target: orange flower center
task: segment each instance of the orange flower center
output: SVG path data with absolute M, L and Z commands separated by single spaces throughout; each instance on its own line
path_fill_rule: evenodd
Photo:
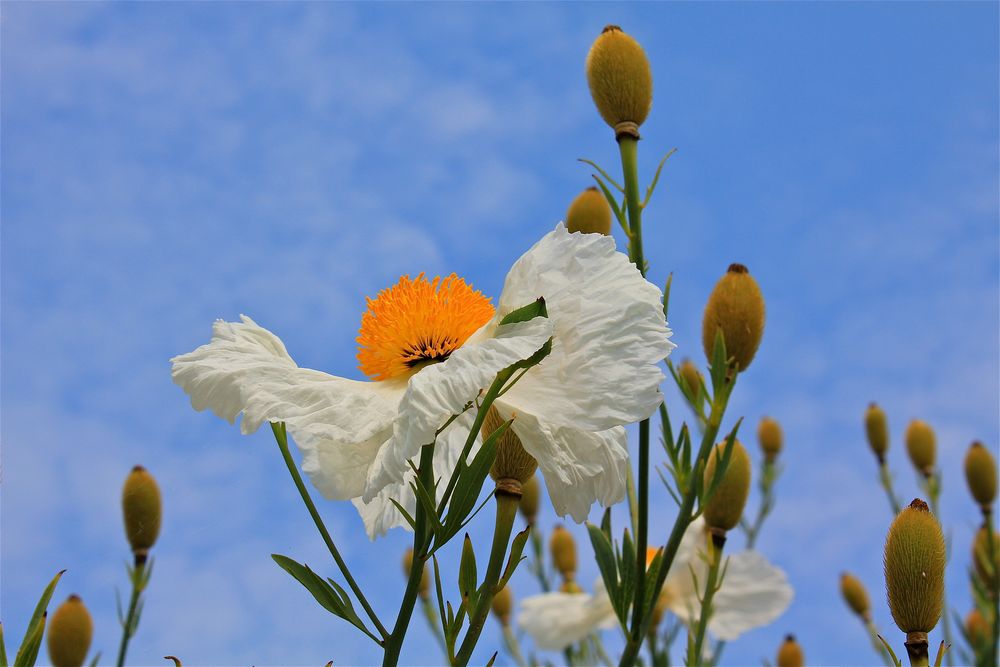
M 414 280 L 404 275 L 396 285 L 381 291 L 376 298 L 367 300 L 368 310 L 364 313 L 357 341 L 359 369 L 373 380 L 381 381 L 407 374 L 425 363 L 443 361 L 494 315 L 494 308 L 485 297 L 454 274 L 444 278 L 436 277 L 429 282 L 422 273 Z

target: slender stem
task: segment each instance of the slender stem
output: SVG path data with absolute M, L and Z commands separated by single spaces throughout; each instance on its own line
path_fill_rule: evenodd
M 598 657 L 606 667 L 613 667 L 613 662 L 605 649 L 599 634 L 596 633 L 591 635 L 594 647 Z
M 504 493 L 496 495 L 496 523 L 489 561 L 483 583 L 479 590 L 479 595 L 475 609 L 470 613 L 469 628 L 456 656 L 455 665 L 463 667 L 468 664 L 476 644 L 484 626 L 501 573 L 520 498 Z
M 370 605 L 349 570 L 346 563 L 341 556 L 312 500 L 289 450 L 285 423 L 271 423 L 271 427 L 285 463 L 298 491 L 326 545 L 341 573 L 379 633 L 383 640 L 389 635 Z
M 773 508 L 774 501 L 773 486 L 777 476 L 777 469 L 774 463 L 764 460 L 760 484 L 760 488 L 762 497 L 758 512 L 752 525 L 747 526 L 741 522 L 741 526 L 745 530 L 747 538 L 746 548 L 752 551 L 765 519 Z
M 445 655 L 447 660 L 448 654 L 448 649 L 438 619 L 438 612 L 431 601 L 429 596 L 425 597 L 421 596 L 421 607 L 428 625 L 435 638 Z
M 645 611 L 646 557 L 648 538 L 649 475 L 649 452 L 650 424 L 648 419 L 639 423 L 639 482 L 638 499 L 639 519 L 636 546 L 635 592 L 633 602 L 632 627 L 634 631 L 641 626 Z
M 633 534 L 638 534 L 638 514 L 636 486 L 634 476 L 631 465 L 626 467 L 626 497 L 628 504 L 630 522 Z
M 637 139 L 623 134 L 618 140 L 625 184 L 626 203 L 629 225 L 630 240 L 629 249 L 630 258 L 634 263 L 644 277 L 646 270 L 643 253 L 641 221 L 641 210 L 638 178 L 637 155 Z
M 688 665 L 700 665 L 704 664 L 703 655 L 703 649 L 705 637 L 707 633 L 707 625 L 712 613 L 711 603 L 717 588 L 718 577 L 724 543 L 724 539 L 713 534 L 712 545 L 709 555 L 711 561 L 706 582 L 706 588 L 702 599 L 701 610 L 693 644 L 688 656 Z
M 885 664 L 890 666 L 893 664 L 889 655 L 885 647 L 881 642 L 878 631 L 874 624 L 873 620 L 870 617 L 862 619 L 871 638 L 872 644 Z
M 925 638 L 923 641 L 905 642 L 905 646 L 909 657 L 911 667 L 929 667 L 929 658 L 928 643 Z
M 879 463 L 880 482 L 885 491 L 894 514 L 898 514 L 901 510 L 901 506 L 893 490 L 892 483 L 892 478 L 884 458 Z
M 413 557 L 405 591 L 392 633 L 386 638 L 383 661 L 383 667 L 393 666 L 397 664 L 404 639 L 407 631 L 414 606 L 418 597 L 424 570 L 430 538 L 430 534 L 427 528 L 427 515 L 422 503 L 418 502 L 416 506 L 415 524 L 413 544 Z M 428 490 L 433 489 L 434 477 L 433 462 L 434 444 L 422 446 L 417 476 Z
M 131 572 L 132 588 L 128 610 L 123 625 L 123 629 L 116 663 L 118 667 L 124 667 L 128 644 L 134 632 L 135 617 L 140 596 L 143 589 L 144 563 L 137 562 L 134 568 Z
M 509 623 L 503 623 L 502 628 L 503 638 L 508 652 L 515 662 L 518 667 L 526 667 L 526 663 L 524 659 L 516 637 L 510 627 Z
M 533 570 L 543 591 L 547 593 L 552 589 L 545 571 L 545 563 L 544 559 L 542 537 L 540 531 L 535 523 L 530 524 L 530 538 L 534 555 Z

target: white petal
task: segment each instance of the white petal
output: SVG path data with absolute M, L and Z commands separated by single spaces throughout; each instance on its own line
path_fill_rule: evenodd
M 535 457 L 544 476 L 547 490 L 556 513 L 561 516 L 570 515 L 577 523 L 585 521 L 595 499 L 607 508 L 624 498 L 628 461 L 627 438 L 624 428 L 618 427 L 596 433 L 578 429 L 559 426 L 540 420 L 532 414 L 512 411 L 504 396 L 496 403 L 503 418 L 514 416 L 512 427 L 528 453 Z
M 709 622 L 709 631 L 719 639 L 729 642 L 751 629 L 769 624 L 784 612 L 792 600 L 793 591 L 784 572 L 770 563 L 757 551 L 746 551 L 730 556 L 722 587 L 715 595 L 713 606 L 715 610 Z
M 415 477 L 411 469 L 406 474 L 403 482 L 393 482 L 381 489 L 377 495 L 368 502 L 358 497 L 352 500 L 364 523 L 368 537 L 373 540 L 377 537 L 386 533 L 389 529 L 400 526 L 410 530 L 409 525 L 389 498 L 394 499 L 402 505 L 411 516 L 415 516 L 416 498 L 410 482 Z M 471 411 L 461 416 L 439 435 L 436 442 L 434 459 L 435 477 L 447 479 L 456 466 L 475 416 Z M 474 456 L 482 442 L 477 438 L 470 454 Z
M 614 613 L 605 592 L 603 601 L 584 593 L 573 594 L 557 592 L 552 592 L 526 598 L 521 603 L 518 624 L 531 636 L 538 649 L 559 651 L 581 640 L 607 623 L 609 614 L 614 621 Z
M 500 300 L 498 313 L 504 313 L 543 296 L 554 331 L 552 353 L 524 377 L 510 393 L 509 401 L 519 411 L 530 411 L 551 422 L 592 431 L 601 431 L 647 418 L 663 400 L 658 388 L 664 377 L 659 365 L 673 347 L 663 314 L 660 290 L 642 277 L 625 255 L 616 251 L 613 238 L 595 234 L 569 234 L 561 224 L 529 250 L 510 268 Z
M 241 432 L 251 434 L 265 422 L 283 421 L 304 455 L 303 469 L 325 497 L 345 499 L 362 494 L 366 474 L 381 444 L 389 438 L 401 390 L 386 383 L 357 382 L 298 367 L 288 354 L 279 338 L 243 315 L 240 323 L 216 321 L 211 342 L 192 352 L 172 358 L 172 378 L 189 395 L 195 410 L 209 409 L 232 424 L 242 412 Z
M 494 337 L 475 336 L 443 362 L 427 366 L 411 377 L 394 423 L 392 437 L 382 450 L 370 473 L 364 498 L 367 502 L 388 484 L 401 481 L 410 469 L 406 462 L 419 454 L 420 447 L 433 441 L 437 430 L 453 415 L 458 414 L 487 387 L 492 383 L 498 372 L 521 360 L 526 359 L 539 350 L 552 335 L 552 325 L 547 318 L 536 318 L 527 322 L 506 325 L 496 328 Z

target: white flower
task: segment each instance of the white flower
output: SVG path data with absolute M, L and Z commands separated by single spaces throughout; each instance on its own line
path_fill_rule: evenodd
M 714 596 L 707 630 L 719 640 L 731 641 L 751 629 L 769 624 L 784 612 L 793 598 L 793 591 L 784 572 L 770 563 L 757 551 L 745 551 L 724 557 L 728 561 L 721 587 Z M 548 593 L 523 599 L 518 621 L 541 649 L 562 650 L 600 628 L 618 622 L 602 582 L 597 582 L 594 595 L 583 594 L 572 596 L 560 593 Z M 703 521 L 699 518 L 690 525 L 683 538 L 664 584 L 662 594 L 668 609 L 689 626 L 697 623 L 701 609 L 699 597 L 703 592 L 695 589 L 695 575 L 699 586 L 705 587 L 708 567 L 698 553 L 703 551 L 706 538 Z
M 358 339 L 360 368 L 375 381 L 348 380 L 297 366 L 278 338 L 243 315 L 241 323 L 216 322 L 211 343 L 173 359 L 173 379 L 188 393 L 196 410 L 209 409 L 232 423 L 242 413 L 241 431 L 249 435 L 265 422 L 283 421 L 303 454 L 303 469 L 326 498 L 353 499 L 372 537 L 404 522 L 389 497 L 412 511 L 416 502 L 407 483 L 413 473 L 409 464 L 442 425 L 490 385 L 499 371 L 531 355 L 552 339 L 551 353 L 494 403 L 503 418 L 515 417 L 512 427 L 543 472 L 556 511 L 582 522 L 595 500 L 607 506 L 623 498 L 628 452 L 623 425 L 647 418 L 660 403 L 661 362 L 672 349 L 657 288 L 644 279 L 609 237 L 568 233 L 562 223 L 530 249 L 511 267 L 495 312 L 488 300 L 454 275 L 442 280 L 404 279 L 369 302 Z M 436 437 L 435 475 L 448 475 L 454 467 L 474 417 L 470 410 Z M 543 296 L 549 317 L 500 327 L 502 316 Z

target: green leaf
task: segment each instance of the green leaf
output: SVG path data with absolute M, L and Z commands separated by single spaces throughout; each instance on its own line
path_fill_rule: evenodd
M 23 664 L 34 664 L 34 657 L 27 663 L 23 663 L 21 659 L 26 659 L 28 655 L 25 651 L 31 651 L 29 640 L 37 630 L 40 634 L 44 626 L 44 616 L 49 602 L 61 577 L 67 570 L 62 570 L 57 573 L 44 590 L 28 623 L 25 635 L 15 657 L 15 666 L 19 667 Z M 37 643 L 34 647 L 34 655 L 37 656 L 38 646 Z M 41 642 L 41 633 L 36 639 Z
M 730 461 L 736 438 L 736 434 L 740 421 L 737 424 L 727 437 L 723 445 L 722 456 L 718 461 L 713 475 L 701 504 L 703 506 L 708 503 L 714 494 L 724 475 Z
M 464 540 L 459 567 L 458 582 L 460 595 L 464 600 L 468 600 L 470 606 L 475 607 L 477 598 L 477 586 L 478 578 L 475 553 L 470 537 L 467 533 Z
M 662 566 L 664 549 L 660 546 L 657 550 L 652 561 L 647 568 L 646 582 L 654 582 L 658 581 L 659 572 Z M 656 599 L 656 587 L 651 585 L 647 585 L 644 591 L 643 612 L 643 617 L 648 616 L 652 611 L 655 605 Z
M 445 611 L 439 564 L 435 556 L 432 556 L 434 573 L 435 587 L 437 601 L 439 614 L 442 626 L 446 631 L 448 627 L 448 618 Z
M 502 576 L 497 585 L 498 590 L 505 586 L 513 574 L 518 564 L 523 560 L 522 554 L 530 534 L 530 526 L 517 534 L 512 541 L 508 561 Z
M 621 606 L 622 598 L 615 555 L 610 541 L 601 529 L 588 522 L 587 527 L 595 557 L 610 599 L 622 626 L 627 631 L 626 619 L 622 615 L 617 613 Z
M 588 159 L 578 158 L 579 161 L 592 167 L 598 171 L 602 176 L 605 179 L 615 187 L 620 193 L 624 194 L 625 191 L 623 187 L 616 182 L 607 172 L 594 162 Z
M 0 667 L 9 667 L 6 651 L 3 633 L 3 629 L 2 622 L 0 622 Z
M 622 597 L 620 615 L 625 618 L 630 601 L 634 598 L 636 582 L 636 572 L 637 558 L 635 544 L 627 527 L 623 535 L 621 554 L 618 563 L 618 567 L 621 577 Z
M 547 312 L 544 297 L 539 297 L 533 302 L 512 311 L 501 319 L 500 326 L 504 325 L 529 321 L 537 317 L 547 317 Z
M 102 654 L 101 652 L 97 652 L 91 661 L 89 667 L 97 667 L 99 664 Z
M 645 208 L 649 201 L 658 183 L 661 173 L 666 161 L 678 150 L 674 147 L 661 160 L 655 172 L 654 177 L 647 189 L 645 197 L 641 205 L 641 208 Z
M 595 181 L 601 189 L 604 196 L 626 236 L 631 238 L 631 235 L 625 215 L 625 199 L 619 204 L 602 179 L 596 175 L 592 175 Z
M 44 631 L 47 616 L 47 612 L 44 612 L 35 624 L 29 628 L 25 638 L 15 658 L 14 667 L 33 667 L 36 661 Z
M 728 358 L 723 333 L 720 326 L 716 331 L 710 368 L 713 390 L 713 396 L 718 398 L 723 388 L 728 369 Z
M 487 662 L 485 667 L 493 667 L 494 664 L 498 655 L 498 652 L 494 652 L 494 653 L 488 662 Z
M 671 271 L 666 281 L 663 293 L 662 301 L 664 318 L 667 319 L 669 303 L 670 294 L 672 283 L 673 274 Z
M 416 527 L 415 520 L 403 506 L 393 498 L 389 498 L 390 501 L 396 508 L 407 522 L 411 528 L 411 530 L 415 530 Z
M 612 529 L 612 523 L 611 508 L 609 507 L 605 509 L 602 519 L 600 528 L 607 538 L 610 544 Z

